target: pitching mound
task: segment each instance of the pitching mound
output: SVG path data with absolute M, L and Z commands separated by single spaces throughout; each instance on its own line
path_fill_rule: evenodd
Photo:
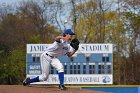
M 0 93 L 105 93 L 107 92 L 95 91 L 89 90 L 85 90 L 78 88 L 69 88 L 66 90 L 58 90 L 58 87 L 54 86 L 29 86 L 15 85 L 0 85 Z

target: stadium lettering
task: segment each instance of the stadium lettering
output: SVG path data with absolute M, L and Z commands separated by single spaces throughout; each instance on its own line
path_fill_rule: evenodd
M 30 69 L 40 69 L 40 66 L 38 65 L 30 65 Z
M 30 52 L 41 51 L 42 51 L 46 50 L 47 46 L 41 45 L 31 45 L 30 50 Z
M 53 77 L 51 78 L 52 82 L 59 82 L 59 81 L 57 77 Z
M 30 75 L 34 75 L 41 74 L 41 71 L 39 70 L 30 70 L 29 73 Z
M 83 45 L 82 48 L 82 50 L 87 51 L 109 51 L 109 45 Z
M 78 77 L 67 77 L 66 79 L 65 77 L 65 82 L 78 82 Z
M 99 82 L 99 77 L 80 77 L 80 82 Z

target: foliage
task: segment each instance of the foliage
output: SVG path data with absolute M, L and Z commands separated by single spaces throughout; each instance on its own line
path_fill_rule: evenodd
M 128 84 L 128 82 L 132 84 L 134 84 L 137 82 L 134 82 L 136 77 L 135 78 L 136 74 L 129 74 L 132 76 L 130 77 L 127 76 L 129 70 L 132 73 L 137 73 L 137 72 L 135 68 L 137 63 L 135 59 L 136 59 L 136 55 L 138 54 L 138 50 L 140 45 L 140 43 L 136 43 L 140 41 L 139 37 L 140 35 L 139 28 L 140 30 L 139 12 L 139 8 L 136 7 L 140 6 L 133 1 L 128 1 L 128 2 L 124 0 L 125 1 L 118 2 L 118 10 L 113 10 L 113 11 L 105 9 L 105 4 L 102 0 L 96 1 L 89 0 L 88 2 L 77 4 L 75 10 L 72 11 L 75 12 L 75 15 L 78 15 L 77 18 L 75 30 L 76 34 L 77 32 L 77 36 L 81 41 L 83 43 L 113 43 L 114 45 L 114 56 L 113 60 L 114 64 L 114 76 L 119 78 L 114 78 L 114 83 L 117 84 Z M 126 6 L 125 7 L 123 6 L 126 10 L 120 9 L 120 3 L 123 3 L 121 4 Z M 132 60 L 130 61 L 132 62 L 128 63 L 130 59 Z M 120 73 L 123 71 L 125 73 Z M 126 77 L 127 79 L 127 80 L 125 79 Z M 128 68 L 130 69 L 125 69 Z M 139 77 L 140 77 L 140 76 L 136 76 Z
M 25 65 L 26 67 L 25 63 L 26 59 L 25 57 L 26 57 L 25 53 L 25 49 L 17 49 L 13 50 L 9 56 L 4 56 L 4 59 L 3 56 L 0 56 L 1 60 L 0 65 L 1 63 L 0 68 L 0 74 L 1 72 L 0 80 L 0 84 L 17 84 L 21 83 L 23 79 L 25 76 Z
M 43 17 L 45 16 L 45 12 L 43 12 L 44 8 L 43 8 L 36 2 L 31 1 L 27 2 L 24 2 L 22 6 L 22 3 L 21 6 L 17 8 L 17 11 L 13 13 L 9 12 L 1 12 L 0 15 L 0 60 L 0 74 L 1 72 L 0 79 L 0 84 L 20 84 L 25 77 L 25 72 L 26 54 L 25 49 L 26 51 L 26 44 L 31 43 L 50 43 L 53 41 L 54 37 L 60 33 L 57 28 L 53 25 L 49 24 L 48 19 L 46 19 L 50 17 Z M 51 17 L 50 13 L 49 16 Z M 7 11 L 6 8 L 5 11 Z
M 65 3 L 58 0 L 53 1 L 49 0 L 42 0 L 42 2 L 38 2 L 34 0 L 26 1 L 21 2 L 17 7 L 15 5 L 16 11 L 12 12 L 8 10 L 10 9 L 0 7 L 0 60 L 0 84 L 20 84 L 25 76 L 25 70 L 26 44 L 31 43 L 51 43 L 54 39 L 54 37 L 58 35 L 62 30 L 62 26 L 63 24 L 65 29 L 65 24 L 62 22 L 65 14 L 66 15 L 70 13 L 64 9 L 66 5 L 68 10 L 70 5 L 72 10 L 70 14 L 69 18 L 73 26 L 73 30 L 74 30 L 78 39 L 83 43 L 113 43 L 114 45 L 113 63 L 114 77 L 114 84 L 139 84 L 140 73 L 139 68 L 140 64 L 139 60 L 140 51 L 139 53 L 140 47 L 140 15 L 139 0 L 120 0 L 116 3 L 117 7 L 116 9 L 112 9 L 111 4 L 112 6 L 112 2 L 108 2 L 103 0 L 69 0 L 69 2 Z M 59 31 L 58 26 L 60 29 Z

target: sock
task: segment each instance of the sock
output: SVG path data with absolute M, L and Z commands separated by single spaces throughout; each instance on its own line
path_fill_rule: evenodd
M 64 85 L 64 72 L 60 72 L 58 73 L 59 77 L 60 85 Z
M 36 77 L 29 80 L 29 83 L 38 82 L 39 82 L 39 76 Z

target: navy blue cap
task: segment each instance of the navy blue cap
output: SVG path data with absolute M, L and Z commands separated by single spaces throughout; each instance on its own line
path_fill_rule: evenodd
M 65 34 L 75 35 L 75 33 L 71 31 L 73 30 L 69 29 L 66 29 L 64 33 Z

